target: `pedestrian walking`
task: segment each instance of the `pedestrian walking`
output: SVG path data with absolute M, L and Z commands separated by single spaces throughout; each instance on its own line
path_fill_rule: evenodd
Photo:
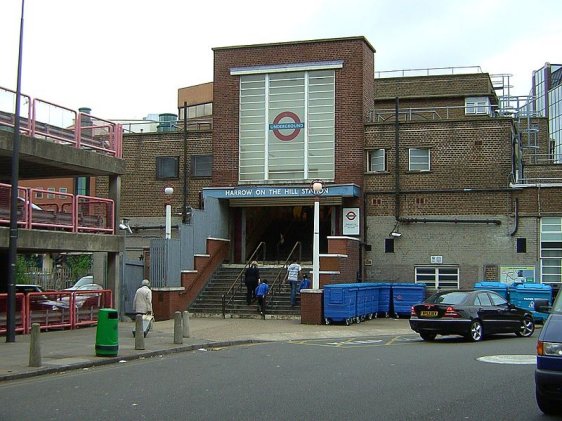
M 245 272 L 244 282 L 247 288 L 247 292 L 246 297 L 247 305 L 249 305 L 255 300 L 256 296 L 255 291 L 259 283 L 260 275 L 257 262 L 253 260 L 250 265 Z
M 297 260 L 293 260 L 291 264 L 287 267 L 287 279 L 290 284 L 291 288 L 290 299 L 291 307 L 295 307 L 296 303 L 296 297 L 299 285 L 299 276 L 301 271 L 301 267 Z
M 267 293 L 268 295 L 269 287 L 266 279 L 259 281 L 259 284 L 255 291 L 258 303 L 258 305 L 257 309 L 260 313 L 261 315 L 265 315 L 266 299 Z
M 141 283 L 141 287 L 137 289 L 134 297 L 133 304 L 133 309 L 134 313 L 143 315 L 152 314 L 152 292 L 149 287 L 150 283 L 146 278 Z
M 133 310 L 136 315 L 142 315 L 142 324 L 143 334 L 145 338 L 152 326 L 154 320 L 152 304 L 152 292 L 150 288 L 150 282 L 145 278 L 141 283 L 141 287 L 138 288 L 135 294 L 133 302 Z M 133 335 L 137 335 L 135 331 L 133 331 Z

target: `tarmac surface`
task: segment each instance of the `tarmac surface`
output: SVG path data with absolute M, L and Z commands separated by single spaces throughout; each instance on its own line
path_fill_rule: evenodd
M 30 367 L 31 335 L 16 335 L 15 342 L 5 342 L 5 338 L 0 338 L 0 381 L 5 381 L 73 370 L 172 353 L 260 342 L 302 340 L 307 339 L 370 337 L 392 335 L 416 335 L 410 328 L 407 319 L 377 318 L 348 326 L 344 324 L 316 325 L 301 324 L 300 318 L 296 319 L 227 318 L 197 317 L 189 315 L 189 337 L 183 338 L 183 343 L 179 344 L 174 343 L 174 337 L 179 338 L 179 329 L 174 336 L 174 320 L 155 322 L 150 332 L 144 340 L 144 350 L 135 350 L 135 339 L 132 333 L 136 324 L 131 321 L 118 321 L 118 349 L 117 356 L 96 356 L 96 326 L 67 330 L 42 331 L 39 336 L 41 367 Z

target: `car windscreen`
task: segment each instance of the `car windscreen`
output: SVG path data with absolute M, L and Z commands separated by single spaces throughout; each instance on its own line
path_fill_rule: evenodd
M 428 298 L 427 302 L 431 303 L 440 304 L 460 304 L 464 302 L 467 298 L 468 294 L 465 292 L 461 292 L 456 291 L 447 293 L 440 294 L 436 294 Z
M 551 312 L 554 313 L 562 314 L 562 293 L 558 293 L 557 297 L 553 304 Z

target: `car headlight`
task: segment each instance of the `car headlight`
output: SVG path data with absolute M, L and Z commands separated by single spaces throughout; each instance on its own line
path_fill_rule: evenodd
M 537 355 L 548 356 L 562 357 L 562 343 L 554 342 L 547 342 L 537 341 Z

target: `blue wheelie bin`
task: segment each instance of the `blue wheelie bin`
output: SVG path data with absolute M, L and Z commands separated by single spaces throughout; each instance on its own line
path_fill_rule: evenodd
M 356 308 L 356 321 L 359 322 L 367 318 L 369 313 L 369 291 L 365 283 L 357 283 Z
M 504 283 L 495 281 L 482 281 L 474 284 L 474 289 L 487 290 L 495 292 L 499 295 L 506 299 L 509 299 L 508 289 L 508 285 Z
M 509 292 L 510 302 L 518 307 L 531 311 L 536 322 L 543 322 L 547 319 L 548 315 L 547 313 L 541 313 L 534 311 L 534 301 L 537 299 L 548 300 L 550 306 L 552 303 L 552 289 L 551 285 L 530 283 L 521 284 L 514 284 L 509 287 Z
M 332 322 L 345 322 L 346 325 L 350 325 L 357 316 L 357 284 L 353 283 L 348 284 L 330 284 L 324 286 L 324 320 L 326 324 L 330 324 Z
M 426 285 L 422 283 L 394 283 L 392 286 L 392 302 L 394 315 L 398 318 L 401 316 L 410 316 L 411 312 L 411 307 L 416 304 L 419 304 L 424 301 L 426 293 Z
M 365 290 L 366 300 L 366 318 L 371 319 L 377 315 L 379 307 L 379 285 L 376 283 L 363 283 L 361 287 Z
M 385 316 L 383 317 L 388 317 L 390 310 L 391 287 L 392 283 L 378 283 L 379 296 L 378 301 L 378 314 Z

